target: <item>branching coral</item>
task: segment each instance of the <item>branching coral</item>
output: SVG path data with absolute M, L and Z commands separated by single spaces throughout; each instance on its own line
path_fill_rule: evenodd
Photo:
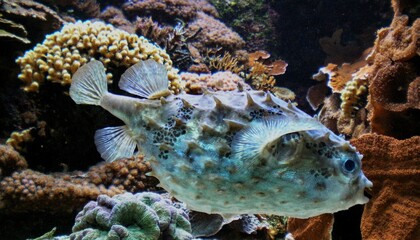
M 92 167 L 87 173 L 77 172 L 66 174 L 45 174 L 30 170 L 26 170 L 14 172 L 10 177 L 5 177 L 0 183 L 0 206 L 3 212 L 30 212 L 37 211 L 60 212 L 69 212 L 79 208 L 88 201 L 94 199 L 100 194 L 106 194 L 110 196 L 128 191 L 133 192 L 147 189 L 150 190 L 156 189 L 157 180 L 152 177 L 146 177 L 145 173 L 150 171 L 150 166 L 139 158 L 134 159 L 124 159 L 98 166 Z M 17 158 L 12 154 L 8 154 L 3 162 L 7 162 Z M 26 165 L 19 162 L 23 161 L 19 159 L 16 170 L 24 168 Z M 7 149 L 6 153 L 12 151 Z
M 96 58 L 103 62 L 106 67 L 113 66 L 121 66 L 128 67 L 136 63 L 141 60 L 153 59 L 166 65 L 168 72 L 168 78 L 171 82 L 170 89 L 175 92 L 180 90 L 179 77 L 176 69 L 172 68 L 172 62 L 164 50 L 157 47 L 144 38 L 115 28 L 100 22 L 93 22 L 87 21 L 67 24 L 60 31 L 48 36 L 42 44 L 38 44 L 33 50 L 27 51 L 23 57 L 18 58 L 16 62 L 20 65 L 22 71 L 19 77 L 26 85 L 24 89 L 27 91 L 37 91 L 40 83 L 46 79 L 53 82 L 58 82 L 64 85 L 70 85 L 72 74 L 82 65 L 89 61 L 90 58 Z M 108 73 L 109 80 L 113 75 Z
M 192 239 L 191 231 L 191 227 L 187 213 L 182 209 L 174 207 L 169 199 L 161 197 L 159 194 L 148 192 L 134 194 L 126 193 L 111 197 L 104 195 L 100 195 L 96 202 L 92 201 L 85 205 L 84 209 L 76 216 L 76 221 L 69 239 L 133 239 L 158 240 L 161 236 L 165 239 L 170 239 L 185 240 Z
M 244 65 L 239 65 L 239 62 L 237 58 L 232 56 L 229 52 L 226 52 L 222 55 L 218 55 L 214 57 L 209 57 L 209 67 L 210 69 L 214 69 L 220 71 L 229 71 L 233 73 L 238 74 L 244 69 Z

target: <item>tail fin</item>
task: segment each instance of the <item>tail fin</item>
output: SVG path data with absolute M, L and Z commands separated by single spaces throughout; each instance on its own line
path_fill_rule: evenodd
M 101 62 L 96 60 L 92 60 L 77 70 L 73 76 L 71 85 L 70 90 L 70 95 L 73 100 L 78 104 L 82 104 L 99 105 L 102 97 L 107 91 L 107 80 L 106 75 L 105 68 Z

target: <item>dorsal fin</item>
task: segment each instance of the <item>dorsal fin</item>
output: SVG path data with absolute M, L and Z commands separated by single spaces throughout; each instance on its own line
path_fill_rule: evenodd
M 236 134 L 232 142 L 232 150 L 233 156 L 237 159 L 242 159 L 249 162 L 245 164 L 255 164 L 265 151 L 267 151 L 267 148 L 273 145 L 273 142 L 285 135 L 290 133 L 303 131 L 320 129 L 325 128 L 321 123 L 312 118 L 295 118 L 282 116 L 284 117 L 269 118 L 253 122 L 246 128 Z
M 156 61 L 150 59 L 145 61 L 141 61 L 135 64 L 126 70 L 122 75 L 119 83 L 119 87 L 123 90 L 135 95 L 146 98 L 151 99 L 158 99 L 170 95 L 168 88 L 169 80 L 168 82 L 166 67 L 162 64 L 156 62 Z

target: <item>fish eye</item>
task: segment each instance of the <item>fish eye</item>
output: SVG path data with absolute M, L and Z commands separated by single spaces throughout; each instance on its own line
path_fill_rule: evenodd
M 343 167 L 346 172 L 350 173 L 354 171 L 356 167 L 356 165 L 355 161 L 351 159 L 347 159 L 343 164 Z

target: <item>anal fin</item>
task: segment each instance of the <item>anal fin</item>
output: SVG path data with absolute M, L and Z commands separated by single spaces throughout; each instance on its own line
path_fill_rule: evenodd
M 109 127 L 102 129 L 96 131 L 95 136 L 95 142 L 98 151 L 103 159 L 109 162 L 113 161 L 120 158 L 131 157 L 134 152 L 136 147 L 136 143 L 132 136 L 131 136 L 129 128 L 126 126 L 120 126 L 118 127 Z

